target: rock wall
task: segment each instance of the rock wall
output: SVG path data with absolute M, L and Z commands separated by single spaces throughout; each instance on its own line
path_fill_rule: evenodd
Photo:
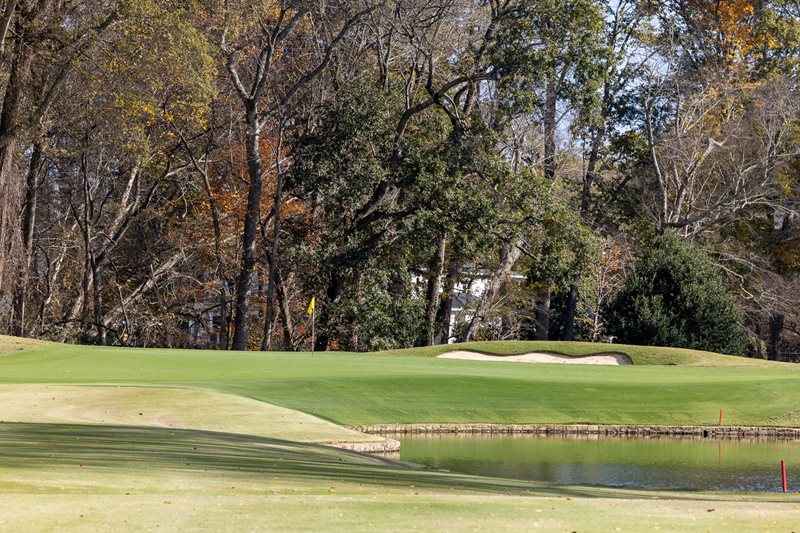
M 634 425 L 593 425 L 571 424 L 382 424 L 367 426 L 354 426 L 355 430 L 372 434 L 444 433 L 457 434 L 524 434 L 547 435 L 586 435 L 632 437 L 675 437 L 725 439 L 758 438 L 789 440 L 800 440 L 800 428 L 729 426 L 702 426 Z
M 383 454 L 399 452 L 401 444 L 398 440 L 385 437 L 383 441 L 375 442 L 332 442 L 322 443 L 324 445 L 362 453 L 379 454 Z

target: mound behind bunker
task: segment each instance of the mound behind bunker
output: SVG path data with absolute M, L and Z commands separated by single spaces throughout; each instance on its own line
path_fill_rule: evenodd
M 457 359 L 487 361 L 538 363 L 578 364 L 601 365 L 628 365 L 632 364 L 631 359 L 626 355 L 619 353 L 607 353 L 582 357 L 574 357 L 538 352 L 533 352 L 521 355 L 499 356 L 488 355 L 469 351 L 458 350 L 445 353 L 437 357 L 447 359 Z

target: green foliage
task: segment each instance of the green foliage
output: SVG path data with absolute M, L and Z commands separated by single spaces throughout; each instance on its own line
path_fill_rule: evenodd
M 758 77 L 765 77 L 772 73 L 780 73 L 789 75 L 796 74 L 798 67 L 798 50 L 800 50 L 800 21 L 797 17 L 800 13 L 800 6 L 795 0 L 775 0 L 760 7 L 755 29 L 762 44 L 755 56 Z
M 575 272 L 584 272 L 598 255 L 598 247 L 596 239 L 589 228 L 581 223 L 578 213 L 570 209 L 562 199 L 554 198 L 543 218 L 540 231 L 536 232 L 529 242 L 528 252 L 536 255 L 529 271 L 529 276 L 533 279 L 548 280 L 554 289 L 567 289 L 572 281 Z
M 321 109 L 319 123 L 312 132 L 299 137 L 293 144 L 295 163 L 287 179 L 287 192 L 302 197 L 313 197 L 318 213 L 318 221 L 313 229 L 320 232 L 320 246 L 316 247 L 323 260 L 332 259 L 323 255 L 356 258 L 363 251 L 359 249 L 363 235 L 356 235 L 349 231 L 360 210 L 369 199 L 376 184 L 391 178 L 387 165 L 392 146 L 392 124 L 399 111 L 389 97 L 373 87 L 366 86 L 343 91 L 338 101 Z
M 489 246 L 494 242 L 487 233 L 488 228 L 496 226 L 500 208 L 494 191 L 506 184 L 509 176 L 507 163 L 492 152 L 492 143 L 496 140 L 494 134 L 479 124 L 468 129 L 451 129 L 448 121 L 446 136 L 439 136 L 433 144 L 421 135 L 429 136 L 429 132 L 419 131 L 414 137 L 416 145 L 411 153 L 407 153 L 402 171 L 412 177 L 410 191 L 415 201 L 414 212 L 408 223 L 410 230 L 416 237 L 415 242 L 425 247 L 425 255 L 429 256 L 439 235 L 447 233 L 452 245 L 468 255 Z M 437 120 L 442 120 L 442 116 L 437 114 Z
M 332 303 L 329 320 L 325 326 L 332 338 L 337 339 L 336 345 L 337 349 L 352 351 L 374 351 L 413 346 L 422 327 L 425 305 L 424 298 L 416 297 L 406 284 L 405 289 L 398 294 L 391 292 L 390 273 L 384 269 L 372 269 L 362 274 L 361 283 L 350 287 L 340 300 Z
M 603 60 L 610 52 L 603 40 L 603 20 L 600 3 L 584 0 L 567 3 L 555 0 L 523 0 L 499 31 L 492 53 L 510 109 L 530 111 L 543 105 L 541 89 L 549 81 L 557 85 L 558 97 L 574 105 L 586 125 L 599 117 L 599 89 L 601 85 Z
M 396 140 L 396 126 L 402 113 L 400 93 L 367 84 L 342 89 L 336 102 L 321 109 L 319 122 L 312 131 L 297 138 L 293 145 L 295 162 L 287 181 L 287 190 L 315 205 L 315 219 L 310 226 L 304 218 L 290 224 L 302 259 L 296 263 L 316 265 L 305 280 L 309 292 L 329 295 L 325 303 L 331 314 L 320 315 L 320 331 L 329 334 L 337 346 L 350 349 L 381 349 L 410 345 L 419 337 L 425 301 L 408 278 L 410 272 L 423 273 L 440 237 L 445 234 L 449 248 L 458 250 L 463 258 L 477 257 L 497 244 L 492 230 L 514 236 L 533 220 L 537 222 L 552 203 L 547 186 L 528 172 L 513 173 L 507 161 L 496 151 L 496 134 L 476 120 L 473 124 L 455 127 L 446 115 L 434 108 L 414 116 L 401 140 Z M 387 201 L 373 205 L 373 195 L 383 187 L 397 192 Z M 341 293 L 330 292 L 331 283 L 347 280 Z
M 608 331 L 622 342 L 636 344 L 680 347 L 734 354 L 743 353 L 745 340 L 739 321 L 735 299 L 726 288 L 722 275 L 709 256 L 698 248 L 684 241 L 676 234 L 670 232 L 655 239 L 638 261 L 632 274 L 626 281 L 624 288 L 610 305 L 607 316 Z

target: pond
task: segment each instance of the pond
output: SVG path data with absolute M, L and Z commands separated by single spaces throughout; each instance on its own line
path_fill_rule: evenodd
M 471 435 L 404 435 L 392 436 L 401 441 L 401 460 L 456 472 L 486 476 L 523 479 L 556 484 L 578 484 L 665 489 L 781 491 L 780 459 L 786 461 L 789 492 L 800 491 L 800 442 L 767 440 L 643 439 L 596 437 L 563 437 Z

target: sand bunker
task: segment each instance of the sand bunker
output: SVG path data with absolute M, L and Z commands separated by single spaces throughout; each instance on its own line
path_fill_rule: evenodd
M 596 355 L 581 357 L 572 357 L 546 353 L 534 352 L 521 355 L 503 356 L 497 356 L 489 355 L 468 351 L 459 350 L 445 353 L 438 356 L 438 358 L 449 359 L 459 359 L 485 361 L 520 362 L 531 363 L 587 364 L 592 365 L 628 365 L 632 364 L 631 359 L 626 355 L 619 353 L 607 353 Z

